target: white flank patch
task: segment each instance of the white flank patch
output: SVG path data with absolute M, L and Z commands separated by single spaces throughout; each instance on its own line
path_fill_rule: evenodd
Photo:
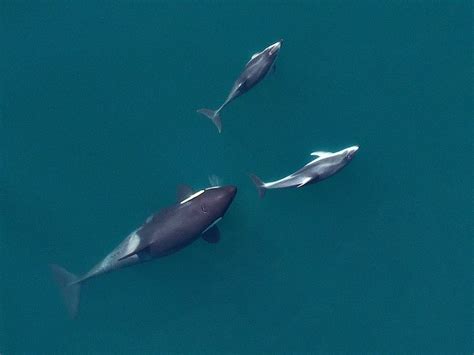
M 138 246 L 140 242 L 140 237 L 135 231 L 130 237 L 130 238 L 127 244 L 127 249 L 125 254 L 128 254 L 133 252 Z
M 193 194 L 184 200 L 179 203 L 182 204 L 183 204 L 189 201 L 202 194 L 205 190 L 201 190 Z

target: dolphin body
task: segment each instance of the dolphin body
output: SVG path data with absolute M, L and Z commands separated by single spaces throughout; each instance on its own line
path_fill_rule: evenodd
M 276 181 L 265 183 L 258 177 L 250 173 L 250 177 L 256 186 L 260 197 L 263 198 L 267 189 L 276 189 L 292 187 L 301 187 L 313 183 L 318 182 L 331 176 L 338 172 L 350 162 L 359 148 L 358 146 L 352 146 L 334 153 L 330 152 L 319 151 L 311 153 L 312 156 L 317 156 L 317 158 L 310 162 L 300 169 L 288 176 Z
M 215 224 L 223 217 L 233 200 L 237 190 L 235 186 L 230 185 L 222 187 L 212 187 L 194 193 L 190 188 L 183 186 L 178 190 L 178 196 L 179 202 L 172 206 L 164 209 L 149 217 L 143 225 L 134 231 L 128 236 L 100 262 L 84 275 L 79 277 L 69 272 L 58 265 L 50 265 L 54 278 L 60 287 L 63 298 L 69 314 L 73 319 L 77 314 L 80 296 L 80 285 L 86 281 L 99 275 L 174 253 L 187 246 L 200 237 L 211 243 L 219 242 L 219 231 Z
M 246 65 L 243 71 L 235 82 L 225 102 L 216 110 L 214 110 L 204 108 L 196 111 L 210 118 L 217 128 L 220 134 L 222 126 L 220 113 L 222 109 L 235 99 L 248 91 L 263 79 L 273 67 L 283 41 L 281 40 L 264 49 L 263 51 L 253 54 L 251 58 Z

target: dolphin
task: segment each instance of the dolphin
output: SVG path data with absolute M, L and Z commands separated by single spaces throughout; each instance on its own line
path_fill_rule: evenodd
M 80 286 L 86 281 L 103 274 L 157 258 L 172 254 L 189 245 L 200 237 L 211 243 L 218 243 L 220 234 L 216 224 L 224 215 L 235 197 L 237 190 L 235 186 L 229 185 L 221 187 L 212 187 L 195 192 L 185 185 L 178 188 L 178 198 L 179 202 L 148 217 L 144 224 L 130 234 L 102 260 L 85 274 L 79 277 L 75 275 L 58 265 L 50 265 L 53 276 L 60 288 L 69 315 L 73 318 L 77 315 L 80 295 Z
M 359 147 L 357 146 L 352 146 L 334 153 L 330 152 L 318 151 L 311 153 L 312 156 L 318 157 L 300 169 L 293 173 L 279 180 L 265 183 L 260 178 L 253 174 L 250 174 L 250 177 L 257 188 L 260 197 L 263 198 L 267 189 L 275 189 L 293 187 L 300 187 L 323 180 L 335 174 L 347 165 L 353 158 Z
M 240 75 L 235 82 L 231 90 L 223 104 L 216 110 L 203 108 L 196 111 L 210 118 L 215 125 L 220 133 L 222 129 L 220 111 L 232 101 L 243 94 L 248 91 L 263 79 L 270 70 L 275 68 L 275 62 L 283 41 L 282 39 L 264 49 L 263 51 L 253 54 Z

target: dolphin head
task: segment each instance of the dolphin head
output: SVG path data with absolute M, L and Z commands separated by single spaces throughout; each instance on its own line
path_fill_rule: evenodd
M 358 150 L 359 150 L 359 146 L 355 145 L 357 146 L 352 146 L 348 148 L 344 149 L 344 159 L 348 161 L 351 161 L 355 155 Z
M 232 185 L 227 186 L 207 188 L 204 192 L 200 197 L 200 203 L 201 211 L 209 216 L 212 221 L 218 218 L 223 217 L 233 200 L 235 196 L 237 191 L 236 187 Z
M 283 42 L 283 40 L 279 40 L 279 41 L 273 44 L 266 48 L 267 52 L 270 57 L 276 57 L 278 54 L 280 49 Z

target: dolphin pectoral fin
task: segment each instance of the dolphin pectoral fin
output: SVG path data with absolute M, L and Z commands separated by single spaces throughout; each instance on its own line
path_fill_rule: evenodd
M 314 178 L 308 177 L 307 177 L 303 179 L 301 183 L 296 187 L 299 188 L 305 185 L 313 179 Z
M 190 186 L 182 184 L 177 186 L 177 201 L 179 202 L 184 200 L 190 196 L 194 193 L 193 189 Z
M 202 238 L 209 243 L 218 243 L 220 239 L 220 232 L 217 226 L 215 224 L 213 227 L 208 230 L 204 233 L 203 232 Z
M 271 68 L 272 71 L 272 73 L 273 75 L 276 71 L 276 65 L 275 62 L 272 66 L 272 70 Z

